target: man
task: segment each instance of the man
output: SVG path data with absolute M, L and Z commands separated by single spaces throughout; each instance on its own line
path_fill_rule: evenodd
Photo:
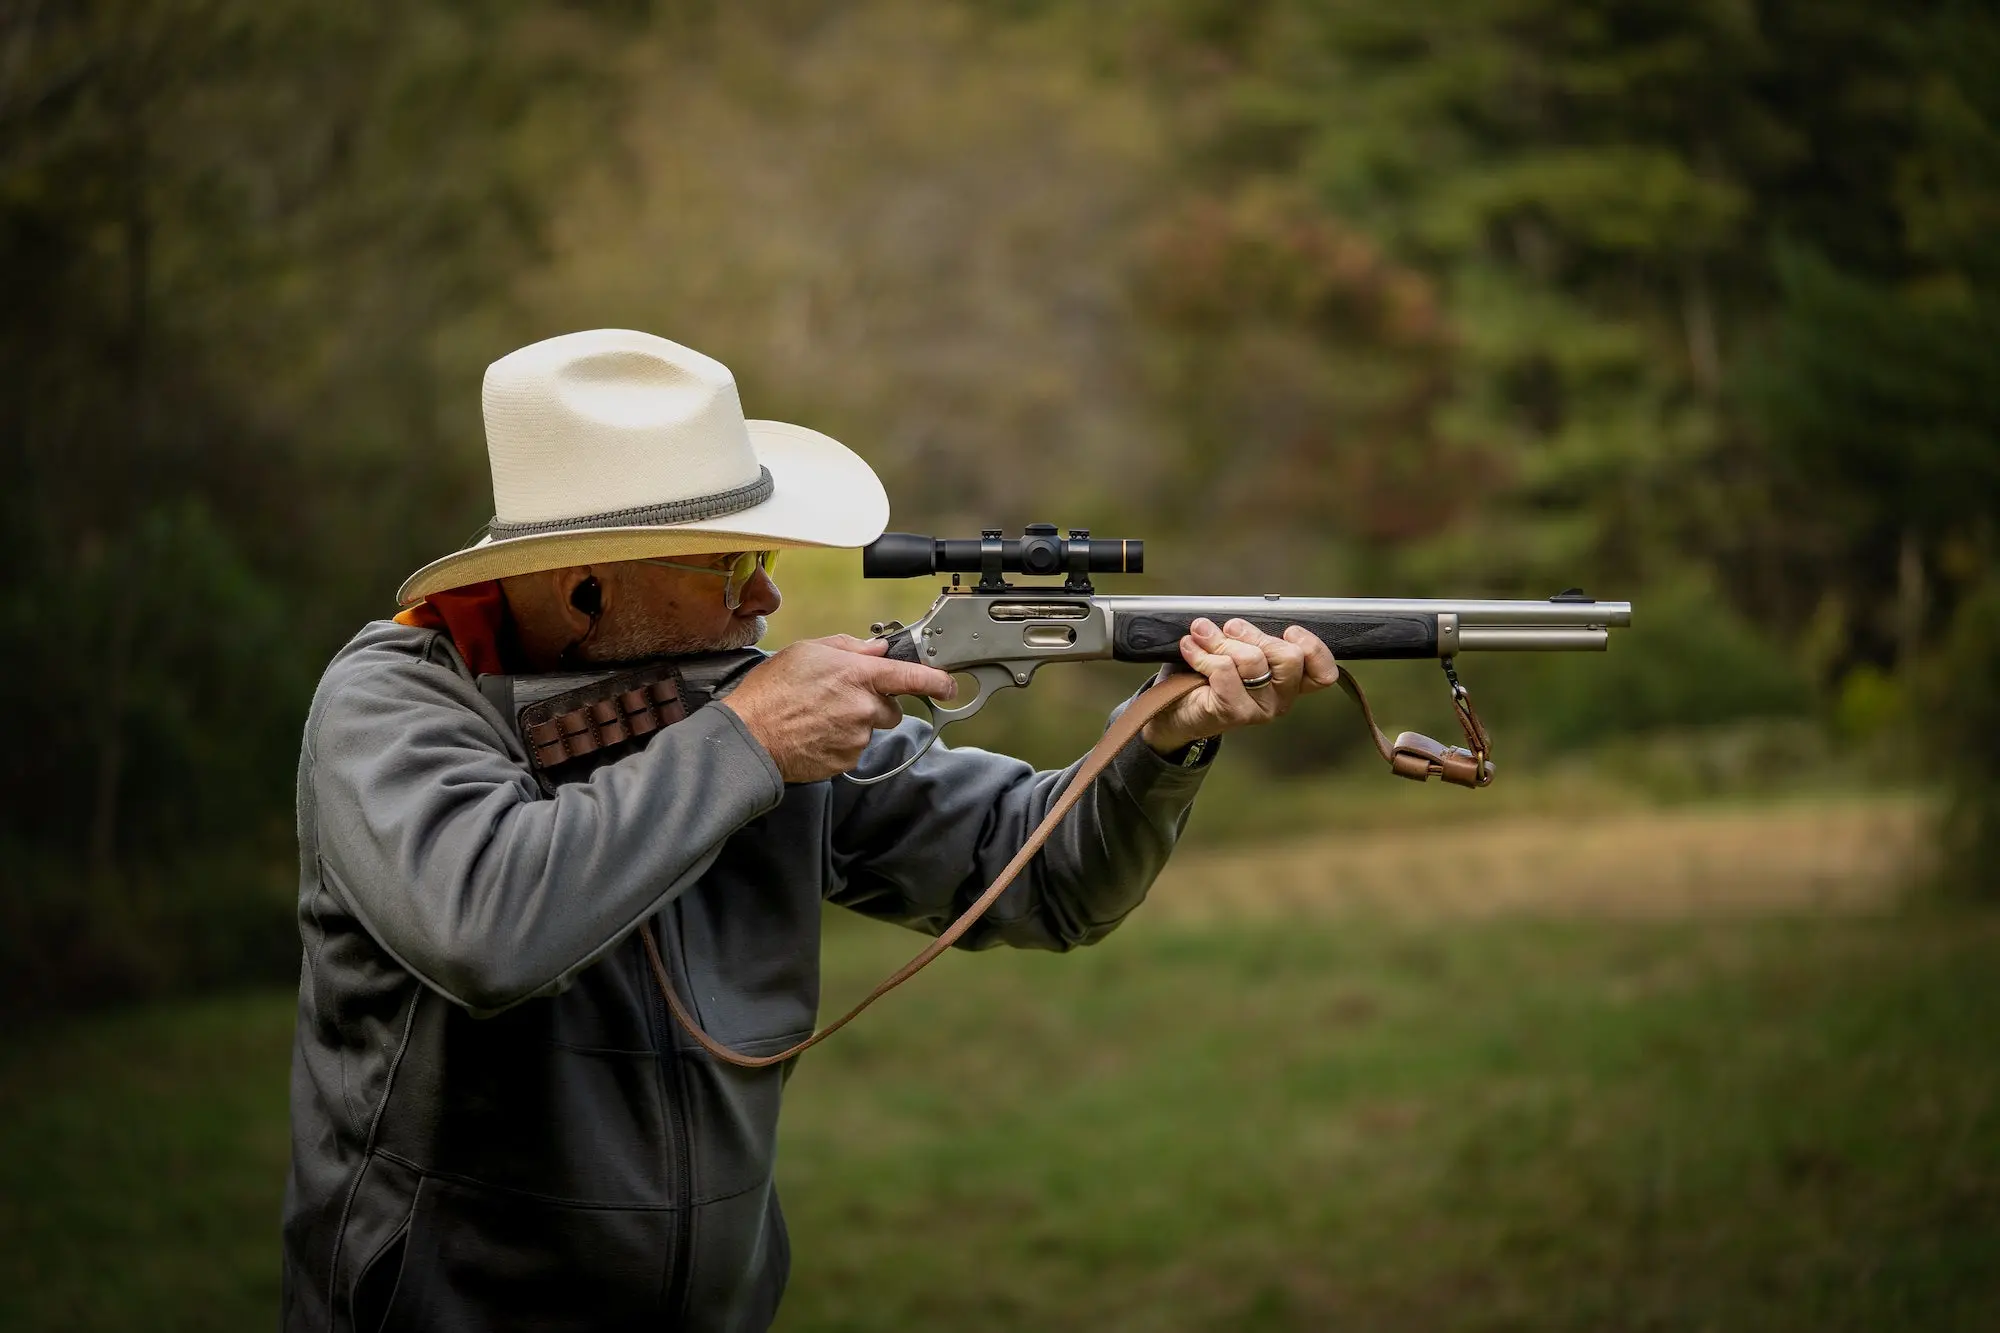
M 292 1087 L 293 1158 L 284 1211 L 284 1320 L 287 1330 L 764 1329 L 773 1318 L 789 1265 L 771 1175 L 783 1069 L 746 1069 L 712 1058 L 670 1021 L 643 949 L 649 929 L 695 1022 L 739 1053 L 778 1053 L 813 1029 L 822 901 L 936 934 L 994 877 L 1068 781 L 1001 755 L 937 747 L 896 780 L 862 787 L 836 775 L 893 768 L 926 737 L 892 702 L 899 693 L 952 698 L 952 678 L 847 637 L 794 644 L 754 666 L 730 692 L 653 732 L 643 747 L 570 782 L 549 781 L 492 683 L 755 644 L 780 601 L 768 564 L 786 546 L 862 546 L 883 530 L 888 502 L 868 465 L 833 440 L 794 426 L 745 420 L 726 367 L 652 335 L 611 330 L 563 336 L 517 351 L 488 369 L 483 397 L 497 514 L 485 538 L 422 569 L 402 589 L 403 615 L 367 626 L 331 663 L 312 703 L 299 770 L 302 968 Z M 1282 714 L 1299 692 L 1333 682 L 1333 659 L 1313 636 L 1198 623 L 1183 655 L 1207 682 L 1146 723 L 964 943 L 1066 949 L 1102 938 L 1138 903 L 1169 852 L 1220 734 Z

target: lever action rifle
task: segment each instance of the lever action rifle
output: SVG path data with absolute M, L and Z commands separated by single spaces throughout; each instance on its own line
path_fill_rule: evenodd
M 1357 702 L 1391 771 L 1420 781 L 1433 776 L 1471 788 L 1491 783 L 1489 741 L 1452 666 L 1456 655 L 1470 651 L 1602 651 L 1611 629 L 1630 625 L 1629 603 L 1592 601 L 1573 588 L 1544 602 L 1349 598 L 1101 596 L 1090 575 L 1143 571 L 1142 543 L 1096 538 L 1077 528 L 1061 539 L 1053 525 L 1032 525 L 1016 540 L 989 529 L 975 542 L 892 532 L 863 550 L 863 572 L 867 577 L 901 578 L 950 573 L 953 580 L 916 625 L 876 624 L 890 657 L 972 675 L 979 686 L 970 702 L 955 708 L 930 707 L 934 724 L 919 753 L 886 774 L 844 779 L 865 785 L 895 777 L 920 759 L 943 729 L 975 715 L 1001 689 L 1025 687 L 1046 663 L 1106 660 L 1173 664 L 1193 620 L 1241 618 L 1274 635 L 1295 623 L 1320 637 L 1342 664 L 1338 682 Z M 503 714 L 515 718 L 537 779 L 547 791 L 633 751 L 659 730 L 729 693 L 764 656 L 750 650 L 665 660 L 606 674 L 540 678 L 480 677 L 480 688 Z M 705 1032 L 676 992 L 649 922 L 637 929 L 656 985 L 676 1020 L 709 1055 L 741 1068 L 782 1064 L 824 1040 L 959 941 L 1031 863 L 1055 828 L 1121 749 L 1200 680 L 1190 673 L 1157 682 L 1132 701 L 1078 764 L 1033 831 L 992 883 L 921 951 L 838 1019 L 784 1050 L 755 1055 L 734 1050 Z M 1382 733 L 1345 664 L 1359 659 L 1440 659 L 1468 746 L 1454 748 L 1409 731 L 1391 741 Z M 1064 578 L 1061 584 L 1015 586 L 1004 579 L 1008 573 Z
M 1083 528 L 1060 538 L 1054 524 L 1035 524 L 1016 539 L 989 528 L 975 541 L 889 532 L 863 550 L 863 574 L 869 578 L 953 577 L 924 617 L 913 625 L 878 623 L 871 631 L 888 642 L 887 656 L 973 677 L 978 688 L 968 703 L 948 709 L 923 699 L 934 727 L 924 749 L 946 728 L 976 715 L 1000 689 L 1028 687 L 1036 671 L 1047 663 L 1110 660 L 1147 663 L 1181 663 L 1180 643 L 1195 619 L 1205 617 L 1219 625 L 1238 617 L 1275 636 L 1295 624 L 1320 637 L 1342 666 L 1339 682 L 1360 709 L 1382 756 L 1396 775 L 1422 781 L 1434 776 L 1467 787 L 1486 787 L 1494 777 L 1489 739 L 1453 666 L 1459 653 L 1486 651 L 1604 651 L 1612 629 L 1630 626 L 1630 603 L 1594 601 L 1573 587 L 1545 601 L 1291 597 L 1274 594 L 1211 597 L 1100 595 L 1090 580 L 1093 574 L 1143 572 L 1143 542 L 1093 537 Z M 1450 747 L 1416 732 L 1404 732 L 1391 741 L 1375 723 L 1364 693 L 1344 665 L 1355 660 L 1438 659 L 1467 745 Z M 1005 581 L 1008 574 L 1064 578 L 1061 584 L 1019 586 Z M 852 781 L 865 784 L 893 778 L 921 758 L 923 750 L 893 771 Z M 962 578 L 972 573 L 980 580 L 968 588 Z

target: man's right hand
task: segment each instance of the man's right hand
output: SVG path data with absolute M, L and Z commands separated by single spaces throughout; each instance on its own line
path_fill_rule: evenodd
M 791 644 L 745 675 L 736 689 L 719 702 L 734 712 L 772 757 L 786 783 L 816 782 L 853 769 L 876 729 L 894 728 L 904 716 L 893 700 L 897 694 L 924 695 L 945 702 L 956 696 L 957 683 L 948 673 L 921 665 L 885 659 L 886 641 L 841 635 Z

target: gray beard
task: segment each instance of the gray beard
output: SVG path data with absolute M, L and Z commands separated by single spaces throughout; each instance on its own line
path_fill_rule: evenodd
M 745 649 L 754 646 L 767 632 L 767 618 L 759 616 L 752 621 L 737 621 L 729 634 L 712 638 L 690 635 L 670 625 L 655 621 L 626 624 L 599 634 L 589 643 L 579 647 L 575 656 L 591 664 L 612 665 L 663 657 Z

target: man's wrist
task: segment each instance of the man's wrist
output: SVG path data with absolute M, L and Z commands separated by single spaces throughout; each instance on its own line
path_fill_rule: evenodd
M 1211 761 L 1220 744 L 1220 735 L 1210 735 L 1197 738 L 1169 749 L 1163 749 L 1156 745 L 1151 746 L 1164 762 L 1171 766 L 1185 768 L 1196 768 L 1204 766 Z
M 1141 741 L 1162 757 L 1185 748 L 1196 738 L 1187 736 L 1169 728 L 1164 718 L 1155 718 L 1147 723 L 1138 734 Z

